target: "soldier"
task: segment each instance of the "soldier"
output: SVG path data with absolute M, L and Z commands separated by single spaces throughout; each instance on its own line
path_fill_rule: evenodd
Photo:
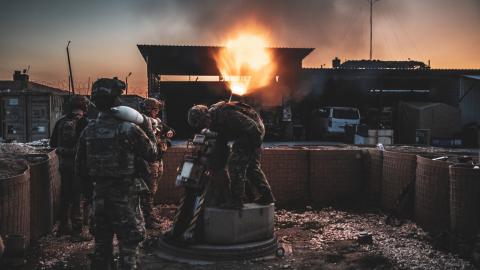
M 79 240 L 89 240 L 82 236 L 81 197 L 81 188 L 78 180 L 74 174 L 74 167 L 75 147 L 80 134 L 87 124 L 86 114 L 90 101 L 85 97 L 76 95 L 70 98 L 70 112 L 58 120 L 56 123 L 50 139 L 50 147 L 56 148 L 56 152 L 59 158 L 59 168 L 61 176 L 61 195 L 59 219 L 60 219 L 59 234 L 71 234 L 72 238 Z M 71 221 L 71 226 L 68 222 Z
M 207 128 L 219 133 L 219 137 L 223 137 L 223 141 L 235 140 L 227 164 L 228 170 L 231 180 L 232 201 L 222 207 L 238 209 L 242 208 L 245 195 L 245 183 L 247 178 L 260 193 L 260 197 L 255 202 L 263 204 L 269 204 L 274 202 L 274 198 L 269 185 L 260 166 L 261 146 L 265 131 L 262 119 L 249 105 L 239 102 L 225 102 L 221 101 L 209 107 L 202 105 L 196 105 L 191 108 L 188 113 L 188 123 L 195 129 Z
M 148 163 L 149 170 L 148 174 L 145 178 L 149 191 L 142 198 L 142 209 L 145 219 L 146 228 L 151 229 L 156 229 L 160 228 L 159 222 L 153 214 L 154 202 L 154 197 L 156 193 L 159 182 L 163 175 L 163 162 L 162 158 L 164 153 L 168 148 L 169 140 L 174 136 L 174 130 L 167 126 L 158 117 L 159 112 L 163 109 L 164 103 L 154 98 L 146 98 L 141 104 L 141 112 L 150 118 L 157 142 L 158 155 L 156 161 Z
M 96 120 L 90 122 L 81 135 L 77 147 L 77 153 L 75 163 L 76 169 L 83 180 L 91 180 L 94 188 L 93 208 L 94 224 L 93 233 L 95 237 L 95 249 L 92 260 L 91 269 L 111 269 L 113 258 L 113 236 L 116 235 L 119 243 L 120 269 L 137 269 L 138 246 L 145 236 L 144 220 L 140 210 L 139 195 L 146 188 L 144 182 L 137 177 L 135 165 L 135 160 L 140 158 L 151 162 L 155 160 L 157 156 L 155 137 L 148 120 L 144 117 L 142 128 L 132 123 L 116 118 L 111 108 L 120 104 L 119 97 L 125 88 L 125 83 L 115 78 L 111 79 L 103 78 L 96 81 L 92 87 L 92 101 L 100 112 Z

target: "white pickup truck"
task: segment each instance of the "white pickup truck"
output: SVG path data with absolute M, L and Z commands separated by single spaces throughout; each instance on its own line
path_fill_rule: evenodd
M 317 119 L 316 124 L 321 126 L 317 128 L 322 131 L 323 135 L 334 134 L 345 134 L 345 127 L 348 125 L 356 125 L 360 124 L 360 114 L 358 108 L 348 107 L 322 107 L 317 109 L 315 113 Z

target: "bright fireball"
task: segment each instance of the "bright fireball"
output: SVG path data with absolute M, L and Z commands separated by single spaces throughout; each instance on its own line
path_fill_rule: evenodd
M 249 34 L 242 34 L 233 39 L 227 41 L 225 47 L 216 58 L 219 69 L 222 75 L 228 83 L 232 92 L 239 95 L 244 95 L 253 87 L 261 87 L 267 85 L 273 73 L 271 56 L 267 48 L 267 42 L 261 36 Z

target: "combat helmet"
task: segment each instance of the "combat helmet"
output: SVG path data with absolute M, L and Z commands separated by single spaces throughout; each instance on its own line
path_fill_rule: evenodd
M 160 110 L 162 109 L 164 105 L 163 101 L 155 99 L 156 98 L 148 98 L 146 99 L 140 103 L 140 108 L 143 113 L 148 114 L 153 110 Z
M 91 97 L 96 106 L 99 110 L 103 110 L 113 106 L 119 105 L 120 101 L 119 97 L 122 95 L 123 91 L 126 87 L 125 83 L 116 77 L 112 78 L 113 79 L 107 78 L 102 78 L 97 80 L 92 86 L 92 95 Z
M 72 110 L 79 109 L 85 112 L 86 112 L 90 103 L 90 101 L 87 97 L 79 95 L 75 95 L 71 97 L 69 102 L 71 111 Z
M 200 129 L 206 127 L 210 118 L 208 110 L 208 107 L 204 105 L 196 105 L 191 108 L 190 108 L 188 112 L 188 116 L 187 120 L 189 125 L 195 129 Z
M 126 84 L 122 81 L 120 80 L 116 77 L 115 77 L 111 79 L 109 78 L 102 78 L 97 80 L 92 86 L 92 98 L 100 96 L 106 96 L 117 97 L 121 95 L 126 87 Z

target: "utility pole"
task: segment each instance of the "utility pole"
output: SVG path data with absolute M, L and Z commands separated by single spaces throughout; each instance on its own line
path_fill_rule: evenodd
M 378 2 L 380 0 L 368 0 L 370 4 L 370 58 L 368 59 L 372 60 L 373 54 L 373 44 L 372 46 L 373 38 L 373 7 L 374 3 Z
M 69 86 L 71 86 L 72 93 L 75 95 L 74 82 L 72 72 L 70 58 L 69 50 L 69 46 L 71 42 L 72 41 L 68 41 L 67 48 L 66 46 L 67 55 L 69 70 Z M 70 87 L 69 88 L 70 90 Z

